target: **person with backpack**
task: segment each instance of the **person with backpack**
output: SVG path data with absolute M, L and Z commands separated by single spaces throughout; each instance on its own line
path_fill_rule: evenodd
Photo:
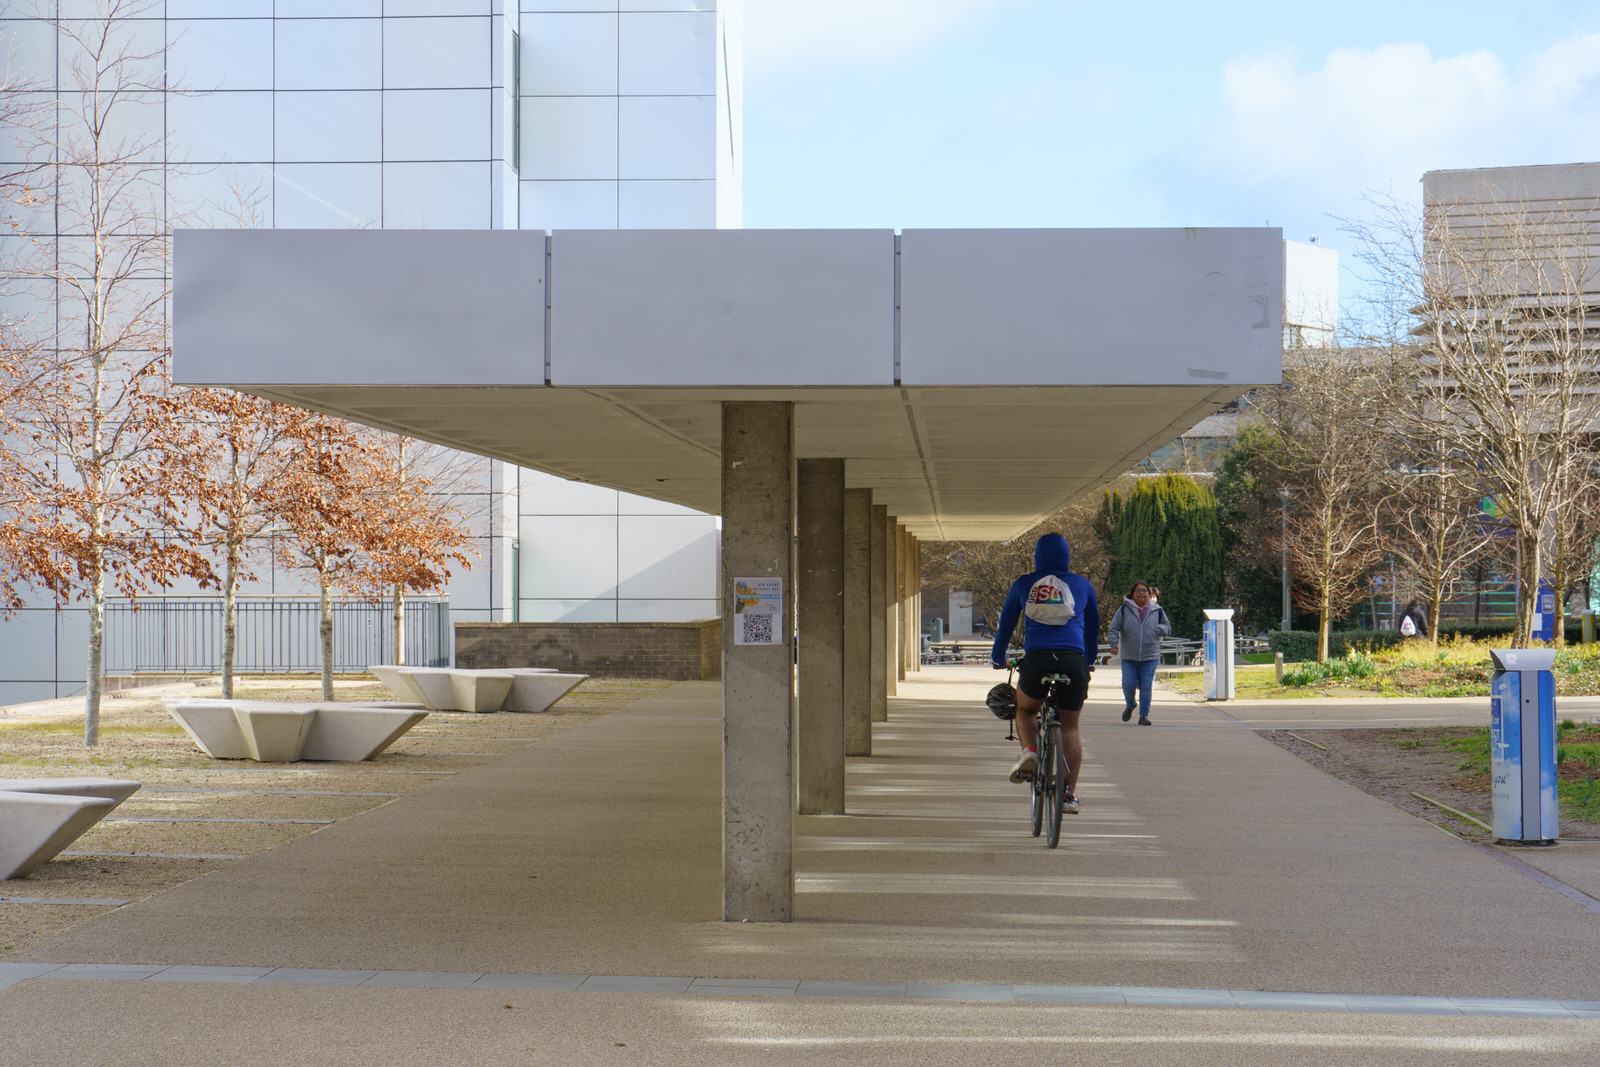
M 1107 642 L 1114 654 L 1118 654 L 1122 665 L 1122 684 L 1126 705 L 1121 721 L 1128 722 L 1136 709 L 1136 693 L 1140 725 L 1152 725 L 1149 715 L 1156 669 L 1159 663 L 1161 639 L 1171 635 L 1170 618 L 1156 601 L 1148 584 L 1137 580 L 1108 626 Z
M 1424 637 L 1428 636 L 1427 615 L 1420 602 L 1413 598 L 1406 606 L 1401 617 L 1400 632 L 1403 637 Z
M 990 664 L 997 669 L 1006 669 L 1010 639 L 1019 619 L 1025 616 L 1024 655 L 1019 663 L 1016 726 L 1023 753 L 1009 774 L 1013 783 L 1027 782 L 1038 765 L 1038 713 L 1048 689 L 1042 678 L 1052 674 L 1068 676 L 1061 713 L 1063 747 L 1069 769 L 1062 804 L 1063 813 L 1077 813 L 1081 808 L 1075 791 L 1083 755 L 1078 720 L 1087 695 L 1090 670 L 1098 654 L 1099 613 L 1094 591 L 1087 580 L 1069 570 L 1070 549 L 1063 535 L 1049 532 L 1037 539 L 1033 571 L 1018 578 L 1009 589 L 997 627 Z

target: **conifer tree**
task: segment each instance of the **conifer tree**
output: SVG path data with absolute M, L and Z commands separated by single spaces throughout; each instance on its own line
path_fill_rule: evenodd
M 1110 529 L 1111 557 L 1104 615 L 1108 616 L 1134 581 L 1143 580 L 1160 589 L 1160 602 L 1171 617 L 1175 636 L 1198 637 L 1203 627 L 1203 609 L 1220 605 L 1223 590 L 1220 535 L 1216 504 L 1210 490 L 1184 475 L 1167 474 L 1137 482 L 1126 501 L 1108 501 L 1103 514 L 1113 521 Z

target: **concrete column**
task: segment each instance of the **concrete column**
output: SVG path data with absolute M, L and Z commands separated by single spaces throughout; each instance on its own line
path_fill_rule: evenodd
M 797 550 L 799 563 L 797 579 L 798 691 L 798 813 L 803 814 L 843 814 L 845 809 L 844 566 L 845 460 L 806 458 L 797 462 Z
M 888 578 L 889 571 L 887 530 L 889 523 L 886 505 L 872 505 L 871 510 L 870 537 L 871 569 L 869 580 L 871 638 L 869 652 L 871 719 L 874 723 L 887 721 L 887 698 L 889 687 L 887 666 L 890 648 Z
M 793 816 L 791 704 L 793 689 L 792 647 L 794 590 L 792 566 L 793 404 L 786 402 L 723 402 L 721 432 L 722 598 L 724 659 L 724 915 L 726 921 L 790 921 L 793 917 Z M 774 621 L 775 645 L 736 644 L 734 582 L 742 578 L 778 578 L 782 584 L 781 611 Z
M 867 489 L 846 489 L 844 496 L 844 582 L 843 597 L 844 655 L 843 668 L 844 690 L 844 743 L 846 756 L 866 756 L 871 754 L 871 724 L 872 686 L 871 682 L 870 565 L 871 492 Z
M 900 669 L 901 652 L 900 648 L 901 632 L 898 599 L 898 525 L 893 516 L 888 514 L 885 523 L 886 549 L 886 613 L 886 693 L 890 696 L 897 695 L 897 681 L 904 676 Z
M 909 534 L 905 526 L 896 524 L 896 567 L 895 571 L 896 593 L 896 612 L 898 636 L 897 663 L 897 679 L 904 680 L 907 675 L 909 660 L 908 651 L 911 638 L 909 620 L 909 613 L 907 609 L 909 553 Z
M 919 538 L 914 538 L 914 546 L 912 572 L 912 591 L 914 627 L 914 642 L 915 650 L 913 660 L 916 672 L 920 673 L 922 669 L 921 650 L 921 637 L 923 630 L 922 563 L 922 544 Z

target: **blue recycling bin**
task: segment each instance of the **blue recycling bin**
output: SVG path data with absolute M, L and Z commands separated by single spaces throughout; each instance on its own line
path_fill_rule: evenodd
M 1204 691 L 1206 700 L 1232 700 L 1235 694 L 1234 675 L 1234 656 L 1233 609 L 1204 609 Z
M 1558 839 L 1558 804 L 1556 762 L 1555 686 L 1552 671 L 1555 651 L 1550 649 L 1508 649 L 1491 651 L 1495 669 L 1491 682 L 1491 752 L 1493 832 L 1498 842 L 1527 845 L 1553 845 Z

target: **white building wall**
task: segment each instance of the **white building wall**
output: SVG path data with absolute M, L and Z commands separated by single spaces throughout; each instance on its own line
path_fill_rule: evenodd
M 197 95 L 151 93 L 124 116 L 129 125 L 159 136 L 165 114 L 169 225 L 304 228 L 693 228 L 739 225 L 741 76 L 736 22 L 712 0 L 452 0 L 167 0 L 130 25 L 141 50 L 167 50 L 168 81 Z M 558 479 L 475 457 L 471 508 L 478 563 L 453 575 L 448 590 L 453 621 L 553 618 L 692 619 L 715 612 L 716 519 L 617 493 L 594 515 L 565 512 L 583 489 L 560 489 Z M 35 595 L 18 617 L 0 621 L 0 705 L 83 691 L 86 614 Z M 48 93 L 67 89 L 54 30 L 13 5 L 0 10 L 0 38 L 16 41 L 20 61 Z M 8 314 L 70 315 L 47 286 L 20 284 L 7 292 Z M 315 592 L 298 576 L 263 562 L 246 594 Z M 599 554 L 571 520 L 602 518 L 615 552 Z M 33 230 L 47 241 L 74 240 L 56 232 L 53 212 L 36 211 Z M 21 161 L 12 136 L 0 131 L 0 167 Z M 64 0 L 65 18 L 95 10 L 89 0 Z M 593 569 L 581 582 L 555 560 Z M 551 537 L 563 527 L 577 542 Z
M 1319 346 L 1331 343 L 1337 326 L 1339 284 L 1337 251 L 1315 244 L 1284 241 L 1284 321 L 1286 346 L 1301 344 Z
M 526 229 L 705 228 L 740 225 L 742 86 L 737 5 L 697 0 L 522 0 L 522 119 L 521 226 Z M 527 470 L 521 479 L 520 561 L 516 618 L 525 621 L 684 621 L 716 614 L 718 530 L 714 516 Z

